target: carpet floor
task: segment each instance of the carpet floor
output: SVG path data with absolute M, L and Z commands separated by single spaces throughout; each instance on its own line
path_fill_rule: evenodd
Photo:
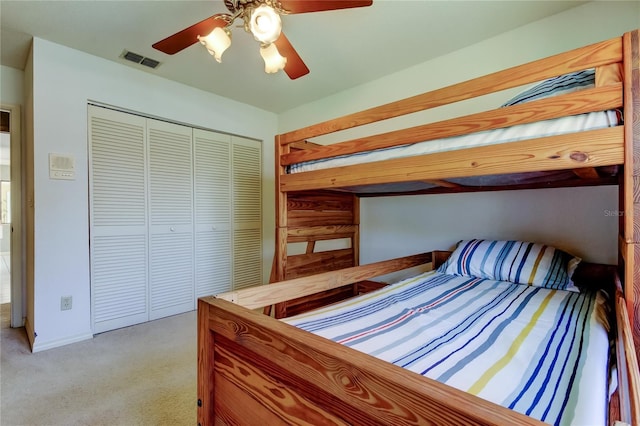
M 37 353 L 31 353 L 24 328 L 13 329 L 2 326 L 0 345 L 0 424 L 4 426 L 33 425 L 196 425 L 196 388 L 197 364 L 196 311 L 96 335 L 93 339 Z

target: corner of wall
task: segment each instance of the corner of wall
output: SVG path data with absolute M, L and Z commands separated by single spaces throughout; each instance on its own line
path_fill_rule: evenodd
M 23 98 L 24 104 L 23 116 L 24 120 L 23 147 L 23 213 L 24 245 L 25 267 L 25 276 L 26 294 L 24 307 L 26 316 L 27 331 L 32 348 L 35 340 L 34 328 L 35 324 L 34 255 L 34 216 L 33 212 L 34 200 L 34 180 L 33 157 L 34 135 L 34 108 L 33 43 L 32 43 L 25 67 L 24 76 Z

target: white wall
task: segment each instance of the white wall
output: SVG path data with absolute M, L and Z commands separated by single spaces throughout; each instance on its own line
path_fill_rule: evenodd
M 458 239 L 475 237 L 498 238 L 519 238 L 556 244 L 594 262 L 617 263 L 617 217 L 612 216 L 617 208 L 617 187 L 608 186 L 599 188 L 555 189 L 430 196 L 371 198 L 361 200 L 361 262 L 365 263 L 422 251 L 450 248 Z M 286 112 L 279 116 L 279 131 L 284 132 L 472 78 L 571 49 L 620 35 L 639 26 L 640 2 L 592 2 L 383 78 Z M 510 91 L 473 102 L 458 104 L 432 112 L 415 114 L 390 123 L 376 126 L 377 131 L 444 119 L 454 114 L 464 114 L 497 106 L 515 91 Z M 374 131 L 358 129 L 347 133 L 349 137 Z M 336 138 L 317 138 L 320 143 L 331 143 Z
M 583 258 L 592 258 L 592 254 L 601 256 L 612 263 L 616 263 L 615 246 L 611 246 L 611 236 L 617 236 L 617 187 L 602 186 L 591 188 L 571 188 L 507 191 L 498 193 L 480 193 L 393 197 L 384 200 L 362 199 L 361 219 L 373 232 L 362 232 L 361 240 L 364 264 L 380 259 L 383 254 L 406 255 L 433 249 L 451 249 L 454 243 L 461 239 L 473 237 L 503 239 L 518 239 L 551 244 Z M 571 226 L 573 222 L 579 222 L 578 226 Z
M 263 190 L 264 200 L 265 247 L 273 248 L 273 136 L 276 130 L 277 118 L 274 114 L 155 76 L 132 68 L 99 58 L 35 37 L 32 50 L 33 72 L 33 154 L 35 206 L 34 213 L 34 262 L 33 303 L 35 340 L 33 350 L 37 351 L 91 337 L 89 262 L 87 106 L 89 100 L 180 122 L 263 140 L 265 181 Z M 48 153 L 72 154 L 76 159 L 76 179 L 72 181 L 50 180 L 48 174 Z M 60 311 L 60 296 L 73 296 L 73 310 Z M 271 263 L 271 253 L 265 253 L 265 278 Z
M 17 105 L 22 106 L 24 101 L 24 72 L 17 69 L 5 66 L 0 66 L 0 103 Z

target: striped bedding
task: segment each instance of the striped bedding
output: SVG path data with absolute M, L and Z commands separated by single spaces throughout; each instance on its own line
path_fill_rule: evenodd
M 549 289 L 506 282 L 444 274 L 431 271 L 344 302 L 286 319 L 288 323 L 509 408 L 554 425 L 605 425 L 607 417 L 609 345 L 606 327 L 601 321 L 603 305 L 601 297 L 593 294 Z
M 353 154 L 293 164 L 288 167 L 288 173 L 296 173 L 359 164 L 412 156 L 490 145 L 540 137 L 544 137 L 581 131 L 598 129 L 617 126 L 621 121 L 620 110 L 609 110 L 542 121 L 454 137 L 444 138 L 407 145 L 361 152 Z

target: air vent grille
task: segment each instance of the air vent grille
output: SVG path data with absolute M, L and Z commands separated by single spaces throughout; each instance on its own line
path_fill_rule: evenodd
M 145 59 L 144 57 L 140 63 L 140 64 L 154 69 L 159 65 L 159 61 L 145 57 Z
M 124 50 L 121 57 L 129 61 L 154 69 L 161 64 L 159 61 L 155 60 L 127 50 Z

